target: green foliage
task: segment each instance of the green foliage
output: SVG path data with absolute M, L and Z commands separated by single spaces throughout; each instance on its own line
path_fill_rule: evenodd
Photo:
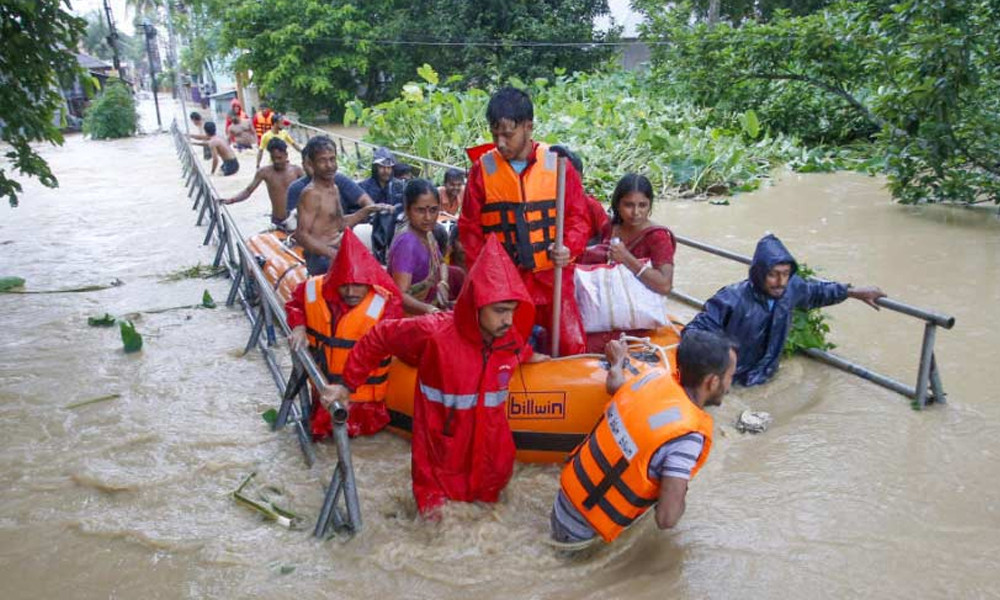
M 85 15 L 86 27 L 81 44 L 86 53 L 110 62 L 113 58 L 113 52 L 108 41 L 109 31 L 105 17 L 100 10 L 95 10 Z M 144 58 L 145 47 L 141 41 L 118 30 L 118 44 L 120 60 L 140 61 Z
M 359 83 L 354 74 L 368 72 L 372 33 L 366 10 L 349 2 L 334 2 L 319 0 L 275 0 L 268 2 L 237 0 L 224 9 L 222 40 L 224 47 L 239 51 L 236 67 L 253 71 L 253 81 L 278 109 L 305 112 L 324 111 L 339 107 L 354 97 Z
M 207 289 L 205 289 L 203 294 L 201 303 L 201 307 L 206 308 L 213 309 L 217 307 L 216 303 L 211 295 Z
M 106 312 L 104 315 L 95 317 L 88 317 L 87 321 L 89 326 L 96 327 L 110 327 L 114 325 L 116 321 L 115 317 Z
M 134 98 L 128 88 L 122 83 L 115 80 L 110 80 L 103 91 L 91 104 L 88 108 L 84 119 L 83 130 L 94 139 L 112 139 L 132 136 L 136 133 L 139 119 Z
M 38 0 L 30 2 L 4 2 L 0 8 L 0 125 L 0 140 L 4 145 L 5 160 L 0 167 L 0 197 L 6 197 L 12 206 L 16 206 L 22 187 L 13 177 L 13 173 L 36 178 L 46 187 L 58 187 L 58 182 L 47 164 L 31 146 L 31 142 L 45 141 L 60 145 L 64 140 L 54 119 L 65 103 L 58 88 L 61 81 L 71 81 L 82 74 L 73 54 L 67 50 L 77 47 L 86 22 L 70 14 L 59 0 Z
M 262 419 L 269 425 L 274 426 L 277 421 L 278 412 L 275 408 L 271 408 L 261 414 Z
M 423 3 L 399 0 L 191 0 L 174 20 L 189 46 L 181 57 L 187 69 L 200 72 L 202 63 L 236 52 L 236 67 L 253 71 L 253 80 L 277 109 L 311 113 L 327 111 L 338 116 L 346 101 L 358 96 L 368 104 L 396 96 L 419 65 L 428 64 L 439 72 L 458 73 L 468 85 L 484 85 L 514 76 L 527 80 L 553 73 L 553 69 L 592 70 L 606 64 L 615 49 L 598 46 L 525 46 L 519 41 L 598 42 L 616 39 L 618 31 L 595 32 L 593 19 L 608 12 L 607 0 L 548 0 L 542 3 L 523 0 L 488 0 L 480 3 L 463 0 L 428 0 Z
M 516 45 L 522 41 L 550 41 L 555 42 L 612 41 L 617 39 L 618 30 L 603 33 L 594 31 L 594 19 L 609 12 L 607 0 L 547 0 L 543 2 L 524 0 L 488 0 L 476 2 L 465 0 L 427 0 L 423 2 L 406 2 L 398 0 L 367 0 L 364 5 L 378 18 L 370 22 L 376 35 L 383 40 L 429 40 L 456 44 L 449 46 L 421 45 L 374 45 L 371 50 L 370 67 L 365 83 L 368 89 L 365 98 L 368 102 L 386 99 L 398 94 L 418 66 L 428 63 L 436 72 L 460 75 L 467 86 L 482 87 L 514 77 L 526 81 L 548 76 L 557 68 L 570 72 L 595 70 L 605 64 L 614 52 L 613 48 L 594 46 L 532 46 Z M 380 72 L 389 76 L 380 80 Z
M 797 17 L 778 10 L 767 23 L 749 21 L 738 24 L 691 24 L 688 4 L 673 11 L 650 12 L 645 32 L 651 37 L 672 42 L 656 48 L 654 56 L 656 78 L 676 93 L 688 95 L 700 104 L 727 111 L 755 110 L 766 128 L 791 134 L 811 145 L 840 145 L 862 141 L 873 142 L 869 150 L 880 158 L 862 168 L 884 167 L 894 197 L 905 203 L 946 200 L 963 202 L 1000 201 L 1000 168 L 996 148 L 1000 147 L 1000 59 L 995 41 L 1000 38 L 1000 4 L 987 0 L 941 0 L 937 2 L 872 0 L 851 2 L 840 1 L 819 12 Z M 819 154 L 801 160 L 806 170 L 824 170 Z
M 143 343 L 142 336 L 136 330 L 132 321 L 128 320 L 123 320 L 119 322 L 120 331 L 123 347 L 125 353 L 133 353 L 142 349 Z
M 834 348 L 834 344 L 827 341 L 826 336 L 830 331 L 830 325 L 826 322 L 827 316 L 820 308 L 807 310 L 795 308 L 792 315 L 792 325 L 783 349 L 784 355 L 788 356 L 805 349 L 812 348 L 827 350 Z M 808 279 L 815 275 L 814 271 L 804 263 L 800 263 L 797 272 L 799 276 Z
M 730 114 L 699 108 L 679 99 L 671 99 L 641 74 L 621 72 L 610 74 L 589 74 L 559 75 L 551 79 L 539 78 L 528 84 L 515 79 L 510 83 L 529 89 L 535 108 L 535 138 L 548 142 L 566 144 L 583 158 L 586 188 L 600 197 L 609 197 L 618 179 L 629 170 L 648 175 L 660 195 L 672 191 L 722 194 L 755 189 L 774 167 L 800 154 L 800 150 L 789 138 L 768 135 L 751 114 Z M 345 124 L 360 123 L 368 127 L 369 140 L 452 164 L 466 164 L 464 149 L 490 140 L 485 114 L 489 92 L 475 88 L 460 92 L 450 88 L 454 77 L 439 85 L 432 82 L 440 78 L 425 67 L 421 72 L 424 82 L 407 84 L 399 98 L 366 109 L 358 102 L 349 103 L 344 119 Z
M 24 287 L 25 279 L 15 276 L 4 276 L 0 278 L 0 291 L 6 291 Z

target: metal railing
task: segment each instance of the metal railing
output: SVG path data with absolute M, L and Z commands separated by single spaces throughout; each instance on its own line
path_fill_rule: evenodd
M 951 329 L 955 323 L 955 317 L 913 306 L 884 296 L 874 302 L 881 307 L 925 322 L 924 334 L 919 359 L 916 386 L 911 386 L 858 364 L 838 355 L 816 348 L 806 349 L 802 352 L 810 357 L 860 377 L 912 399 L 916 408 L 922 409 L 929 402 L 945 403 L 946 398 L 934 352 L 937 328 Z M 683 236 L 675 235 L 677 243 L 750 266 L 753 260 L 749 257 Z M 704 301 L 676 290 L 670 293 L 674 298 L 700 309 L 704 308 Z M 827 281 L 813 277 L 818 281 Z
M 945 403 L 946 399 L 934 351 L 937 328 L 951 329 L 955 323 L 955 317 L 934 311 L 923 309 L 886 297 L 875 301 L 880 307 L 925 321 L 925 328 L 920 354 L 916 384 L 911 386 L 835 354 L 819 349 L 804 349 L 803 354 L 860 377 L 912 399 L 916 408 L 922 408 L 929 402 Z M 353 147 L 359 170 L 370 165 L 371 153 L 377 145 L 350 137 L 330 132 L 292 120 L 290 128 L 292 135 L 303 142 L 311 135 L 326 135 L 337 141 L 342 156 L 347 156 L 347 147 Z M 749 265 L 752 258 L 713 245 L 675 234 L 675 239 L 680 244 L 731 260 Z M 451 168 L 464 169 L 460 167 L 393 150 L 395 155 L 421 165 L 425 176 L 436 169 L 442 171 Z M 704 301 L 675 289 L 670 296 L 701 310 L 704 306 Z M 362 159 L 368 157 L 367 163 Z
M 238 299 L 252 327 L 244 353 L 256 347 L 260 350 L 282 399 L 274 429 L 279 430 L 290 422 L 293 426 L 307 464 L 310 468 L 316 460 L 309 431 L 311 399 L 307 379 L 321 392 L 327 387 L 328 382 L 311 355 L 305 349 L 291 350 L 292 370 L 286 381 L 274 351 L 277 340 L 276 329 L 286 336 L 291 332 L 285 317 L 284 307 L 261 270 L 257 259 L 244 242 L 244 238 L 227 208 L 219 203 L 219 196 L 188 141 L 174 121 L 171 127 L 189 198 L 194 198 L 192 210 L 198 210 L 197 225 L 201 225 L 208 217 L 208 227 L 203 244 L 208 245 L 214 238 L 218 246 L 213 264 L 217 268 L 223 265 L 232 282 L 225 306 L 233 306 Z M 337 461 L 314 532 L 317 537 L 326 537 L 330 530 L 355 534 L 361 530 L 362 522 L 346 425 L 348 415 L 347 408 L 336 402 L 331 408 L 334 441 L 337 452 Z

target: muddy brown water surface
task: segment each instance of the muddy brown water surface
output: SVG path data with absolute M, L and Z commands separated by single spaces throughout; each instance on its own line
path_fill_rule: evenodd
M 124 280 L 125 285 L 98 292 L 57 295 L 0 295 L 0 414 L 7 426 L 0 445 L 0 579 L 3 598 L 496 598 L 997 597 L 1000 566 L 1000 411 L 996 389 L 1000 287 L 1000 222 L 990 213 L 933 207 L 909 208 L 893 205 L 879 180 L 851 174 L 782 176 L 780 184 L 734 198 L 728 207 L 682 201 L 657 205 L 657 219 L 685 235 L 748 254 L 764 230 L 777 233 L 799 259 L 842 281 L 877 284 L 898 299 L 956 315 L 956 329 L 939 332 L 937 352 L 950 403 L 917 414 L 902 397 L 805 358 L 787 359 L 773 384 L 735 392 L 716 415 L 716 446 L 704 470 L 691 485 L 686 515 L 674 532 L 658 532 L 650 519 L 612 545 L 583 557 L 562 557 L 543 542 L 558 471 L 555 466 L 519 466 L 501 502 L 495 506 L 451 505 L 440 524 L 418 520 L 410 493 L 408 443 L 387 434 L 352 442 L 365 528 L 354 540 L 318 542 L 306 531 L 285 531 L 235 504 L 227 495 L 250 472 L 283 491 L 286 504 L 313 523 L 335 458 L 332 445 L 320 444 L 317 466 L 307 470 L 291 433 L 273 434 L 259 417 L 278 397 L 260 356 L 239 356 L 250 328 L 238 309 L 188 309 L 139 316 L 134 322 L 146 338 L 142 353 L 123 355 L 117 330 L 87 327 L 86 317 L 199 303 L 204 288 L 221 301 L 229 286 L 222 279 L 162 281 L 172 271 L 213 260 L 185 194 L 169 135 L 97 143 L 72 135 L 64 147 L 41 149 L 61 180 L 57 191 L 27 181 L 21 206 L 0 220 L 2 275 L 21 275 L 33 290 Z M 922 323 L 850 301 L 829 310 L 838 352 L 911 383 L 915 376 Z M 677 254 L 677 287 L 701 297 L 745 275 L 744 267 L 683 247 Z M 732 429 L 739 401 L 774 414 L 776 423 L 762 436 L 743 436 Z M 267 223 L 265 190 L 232 209 L 246 235 Z M 237 177 L 212 179 L 223 195 L 237 191 L 252 177 L 253 157 L 246 154 Z M 75 409 L 67 404 L 113 393 L 121 398 Z

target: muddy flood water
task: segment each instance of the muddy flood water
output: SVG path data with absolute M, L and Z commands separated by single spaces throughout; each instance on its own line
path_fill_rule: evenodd
M 451 505 L 439 524 L 417 519 L 409 488 L 409 443 L 386 433 L 351 443 L 365 522 L 363 533 L 348 542 L 314 540 L 310 530 L 290 531 L 261 520 L 228 496 L 247 474 L 282 491 L 285 504 L 314 523 L 334 461 L 333 446 L 321 443 L 317 465 L 307 470 L 291 432 L 272 433 L 259 415 L 278 402 L 274 385 L 258 353 L 240 356 L 250 328 L 240 310 L 188 308 L 132 316 L 146 343 L 141 353 L 124 355 L 117 329 L 88 327 L 87 318 L 198 304 L 206 288 L 221 304 L 228 288 L 225 279 L 169 279 L 170 273 L 213 260 L 183 187 L 172 139 L 163 133 L 107 143 L 70 136 L 64 147 L 41 149 L 62 183 L 55 191 L 27 181 L 20 209 L 0 208 L 0 275 L 24 276 L 31 291 L 122 281 L 124 285 L 87 293 L 0 296 L 0 416 L 6 425 L 0 446 L 0 598 L 54 598 L 624 598 L 983 598 L 1000 596 L 1000 401 L 996 369 L 1000 362 L 1000 224 L 993 212 L 893 205 L 878 179 L 853 174 L 781 175 L 777 185 L 733 198 L 729 207 L 682 201 L 658 204 L 656 219 L 685 235 L 748 254 L 764 231 L 771 231 L 824 276 L 856 284 L 877 284 L 897 299 L 955 315 L 956 328 L 938 333 L 937 355 L 949 403 L 916 413 L 905 398 L 806 358 L 786 359 L 775 382 L 761 388 L 737 389 L 715 413 L 717 428 L 714 453 L 689 490 L 686 514 L 675 531 L 659 532 L 649 519 L 614 544 L 575 559 L 559 555 L 544 542 L 558 471 L 556 466 L 519 466 L 499 505 Z M 915 379 L 922 322 L 850 301 L 829 310 L 837 352 L 910 383 Z M 677 255 L 677 288 L 704 298 L 726 283 L 745 277 L 745 268 L 682 246 Z M 732 427 L 741 402 L 772 414 L 776 421 L 765 435 L 740 435 Z M 268 208 L 263 186 L 250 201 L 231 207 L 248 235 L 265 227 Z M 213 179 L 221 194 L 236 192 L 252 178 L 253 159 L 248 153 L 237 176 Z M 111 394 L 118 398 L 76 408 L 70 404 Z

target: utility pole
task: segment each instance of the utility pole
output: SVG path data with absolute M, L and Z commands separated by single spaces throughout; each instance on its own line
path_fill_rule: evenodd
M 118 47 L 118 35 L 114 19 L 110 5 L 109 0 L 104 0 L 103 5 L 109 32 L 109 34 L 106 39 L 113 53 L 113 65 L 118 74 L 119 78 L 122 78 L 120 61 Z
M 170 59 L 172 63 L 174 76 L 174 82 L 173 86 L 177 94 L 180 99 L 182 114 L 180 121 L 184 124 L 185 133 L 189 133 L 188 116 L 185 99 L 185 90 L 182 86 L 181 69 L 181 65 L 176 54 L 175 38 L 172 23 L 171 0 L 167 0 L 164 4 L 166 9 L 166 23 L 168 31 L 169 47 L 169 51 Z
M 157 94 L 157 86 L 155 66 L 152 43 L 153 38 L 156 36 L 156 30 L 152 24 L 148 19 L 144 19 L 143 24 L 143 28 L 145 32 L 147 51 L 150 67 L 150 74 L 152 91 L 156 110 L 158 129 L 162 129 L 162 125 Z

